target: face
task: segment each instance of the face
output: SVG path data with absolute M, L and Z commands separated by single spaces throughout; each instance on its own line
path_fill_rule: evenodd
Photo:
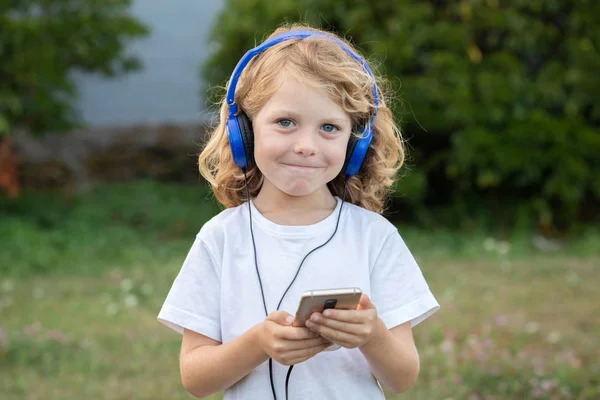
M 270 190 L 274 189 L 291 196 L 309 196 L 324 190 L 328 191 L 326 185 L 339 174 L 344 164 L 347 146 L 351 131 L 351 120 L 348 114 L 338 105 L 328 98 L 323 91 L 305 86 L 290 76 L 286 76 L 283 83 L 253 119 L 255 158 L 256 164 L 264 176 L 263 190 Z

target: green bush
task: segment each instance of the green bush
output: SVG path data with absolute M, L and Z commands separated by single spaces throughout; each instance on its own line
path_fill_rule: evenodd
M 145 36 L 148 32 L 147 28 L 127 13 L 132 0 L 114 0 L 108 1 L 86 0 L 75 1 L 53 0 L 29 0 L 9 1 L 0 1 L 0 24 L 2 31 L 0 38 L 0 123 L 0 135 L 10 134 L 17 129 L 24 129 L 33 134 L 49 131 L 63 131 L 80 124 L 73 105 L 77 92 L 71 74 L 76 71 L 101 74 L 105 76 L 112 77 L 141 68 L 141 62 L 135 57 L 124 54 L 126 40 Z
M 473 0 L 446 2 L 430 0 L 280 0 L 228 0 L 213 28 L 212 41 L 216 49 L 201 71 L 208 85 L 223 85 L 242 54 L 284 22 L 307 22 L 345 35 L 387 75 L 403 105 L 394 111 L 410 143 L 409 171 L 396 188 L 401 198 L 410 198 L 418 216 L 425 210 L 444 206 L 453 217 L 473 217 L 481 205 L 492 216 L 507 212 L 514 222 L 524 215 L 546 231 L 573 227 L 579 221 L 599 215 L 600 183 L 600 33 L 596 26 L 600 16 L 600 3 L 595 1 L 519 0 L 508 2 Z

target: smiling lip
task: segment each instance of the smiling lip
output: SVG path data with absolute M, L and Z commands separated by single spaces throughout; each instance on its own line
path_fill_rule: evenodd
M 282 163 L 285 167 L 296 170 L 308 171 L 315 170 L 323 168 L 324 167 L 312 166 L 307 166 L 290 164 Z

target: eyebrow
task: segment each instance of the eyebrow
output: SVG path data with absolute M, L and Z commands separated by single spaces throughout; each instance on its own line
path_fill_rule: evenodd
M 292 118 L 299 119 L 299 114 L 293 111 L 286 109 L 275 109 L 270 113 L 272 117 L 282 115 L 288 116 Z M 330 123 L 334 123 L 342 125 L 345 124 L 351 124 L 351 121 L 349 119 L 332 116 L 333 117 L 327 117 L 321 118 L 321 121 Z

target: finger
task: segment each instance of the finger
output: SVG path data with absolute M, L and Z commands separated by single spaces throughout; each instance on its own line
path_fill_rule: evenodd
M 284 326 L 278 325 L 273 327 L 275 336 L 276 336 L 282 339 L 293 340 L 300 340 L 309 339 L 313 338 L 318 337 L 318 334 L 311 330 L 305 327 L 298 327 Z
M 328 319 L 332 319 L 345 322 L 352 323 L 364 323 L 371 320 L 375 319 L 377 315 L 376 311 L 372 309 L 366 310 L 358 310 L 328 309 L 323 312 L 323 314 L 315 313 L 311 315 L 311 319 L 316 316 L 318 318 L 324 317 Z
M 323 317 L 324 316 L 316 315 L 314 316 L 319 318 L 314 323 L 312 320 L 306 323 L 310 326 L 311 330 L 314 327 L 310 324 L 313 323 L 331 328 L 337 331 L 345 332 L 353 335 L 360 336 L 369 334 L 368 327 L 365 323 L 355 323 L 337 320 Z
M 285 358 L 290 365 L 298 364 L 307 360 L 313 357 L 319 353 L 323 351 L 328 347 L 333 344 L 330 343 L 320 345 L 293 351 L 288 354 L 286 354 Z
M 372 303 L 368 295 L 364 294 L 362 294 L 357 309 L 362 310 L 371 309 L 375 309 L 375 307 Z
M 326 337 L 325 335 L 321 334 L 321 338 L 322 337 L 327 340 L 333 344 L 339 345 L 346 348 L 353 348 L 357 346 L 352 342 L 340 341 L 335 341 L 334 339 Z
M 359 341 L 357 335 L 342 331 L 336 330 L 327 326 L 316 323 L 310 323 L 310 328 L 314 330 L 320 334 L 320 335 L 334 343 L 341 344 L 352 344 Z
M 288 341 L 286 341 L 285 344 L 286 349 L 290 351 L 299 350 L 308 348 L 315 347 L 326 344 L 331 345 L 332 343 L 328 340 L 322 337 L 318 333 L 312 332 L 319 336 L 311 339 Z
M 270 321 L 277 323 L 281 325 L 291 325 L 293 318 L 290 314 L 282 310 L 278 310 L 273 312 L 267 316 L 267 320 Z

